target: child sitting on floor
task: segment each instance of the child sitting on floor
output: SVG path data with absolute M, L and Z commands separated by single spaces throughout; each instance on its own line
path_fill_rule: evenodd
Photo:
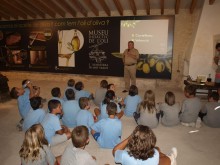
M 138 106 L 138 105 L 142 100 L 140 96 L 138 94 L 138 89 L 135 85 L 131 85 L 130 87 L 128 97 L 127 95 L 124 101 L 125 107 L 124 112 L 126 116 L 131 117 L 133 116 L 133 114 L 136 110 Z
M 23 143 L 19 152 L 19 153 L 21 160 L 21 164 L 24 165 L 36 164 L 41 165 L 58 165 L 56 160 L 54 156 L 50 150 L 47 140 L 45 138 L 44 131 L 43 127 L 39 124 L 36 124 L 32 126 L 26 131 Z
M 168 155 L 161 153 L 159 148 L 155 146 L 156 144 L 156 137 L 152 130 L 147 126 L 140 125 L 135 128 L 135 129 L 131 135 L 126 139 L 117 145 L 116 145 L 112 151 L 114 158 L 116 163 L 120 163 L 123 165 L 131 164 L 130 165 L 136 164 L 147 165 L 176 165 L 177 150 L 175 147 L 171 149 L 171 153 Z M 127 147 L 127 150 L 124 149 Z
M 76 91 L 76 90 L 74 86 L 75 86 L 75 80 L 73 79 L 69 79 L 67 83 L 67 86 L 65 90 L 64 89 L 64 93 L 63 100 L 66 101 L 67 100 L 66 93 L 67 89 L 72 89 L 75 93 Z
M 77 165 L 97 165 L 95 157 L 90 155 L 87 151 L 84 150 L 87 144 L 88 146 L 89 142 L 89 132 L 87 127 L 85 126 L 78 126 L 73 129 L 71 138 L 72 140 L 72 144 L 66 147 L 66 148 L 61 158 L 61 165 L 68 165 L 72 164 Z
M 122 125 L 121 121 L 117 118 L 115 117 L 117 109 L 117 105 L 113 102 L 109 102 L 106 108 L 109 117 L 107 118 L 102 119 L 93 125 L 91 126 L 92 130 L 91 132 L 94 138 L 98 143 L 101 148 L 112 148 L 116 145 L 121 141 L 122 129 Z
M 59 100 L 50 100 L 48 103 L 49 114 L 48 112 L 41 123 L 43 127 L 45 132 L 45 136 L 51 146 L 55 146 L 56 145 L 64 142 L 70 139 L 71 135 L 70 131 L 66 126 L 62 125 L 60 125 L 59 117 L 57 115 L 63 114 L 62 113 L 62 108 L 61 104 Z
M 24 121 L 22 129 L 24 132 L 32 126 L 32 125 L 37 124 L 42 122 L 46 114 L 45 110 L 41 108 L 43 107 L 42 101 L 42 98 L 40 97 L 34 97 L 30 99 L 30 103 L 32 108 L 28 113 L 25 119 L 24 120 Z
M 79 104 L 80 110 L 77 115 L 76 120 L 76 125 L 78 126 L 83 125 L 87 127 L 89 131 L 90 134 L 91 128 L 91 127 L 94 123 L 94 119 L 92 113 L 88 110 L 90 109 L 89 100 L 87 97 L 81 97 L 79 100 Z
M 186 97 L 182 104 L 181 112 L 180 116 L 181 124 L 185 126 L 192 126 L 192 127 L 196 126 L 196 122 L 198 118 L 198 115 L 202 107 L 202 106 L 201 102 L 199 98 L 195 96 L 196 92 L 196 91 L 195 87 L 191 85 L 186 85 L 184 89 L 184 93 Z M 197 123 L 199 123 L 199 120 L 202 121 L 199 119 Z

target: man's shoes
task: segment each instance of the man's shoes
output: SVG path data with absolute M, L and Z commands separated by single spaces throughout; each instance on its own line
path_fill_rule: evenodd
M 124 93 L 129 92 L 126 90 L 121 91 Z

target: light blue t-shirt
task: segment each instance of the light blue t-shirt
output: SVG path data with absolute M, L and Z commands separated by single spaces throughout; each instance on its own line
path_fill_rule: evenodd
M 133 113 L 136 112 L 137 107 L 138 105 L 142 100 L 140 96 L 139 95 L 131 96 L 129 95 L 125 98 L 124 103 L 126 105 L 124 111 L 125 115 L 129 117 L 133 116 Z
M 77 119 L 76 120 L 77 126 L 83 125 L 87 127 L 89 130 L 89 134 L 91 130 L 91 127 L 94 123 L 94 119 L 92 113 L 90 111 L 81 109 L 78 113 L 77 115 Z
M 68 100 L 65 93 L 66 93 L 67 89 L 71 89 L 75 92 L 73 93 L 76 93 L 76 91 L 75 87 L 69 87 L 69 86 L 64 90 L 63 101 L 67 101 Z
M 54 137 L 56 133 L 56 131 L 57 131 L 62 129 L 60 123 L 59 119 L 56 115 L 49 113 L 47 113 L 43 120 L 41 124 L 42 124 L 43 127 L 45 132 L 45 136 L 48 141 L 49 145 L 51 143 L 53 135 Z
M 18 97 L 18 100 L 17 98 L 19 112 L 22 118 L 25 119 L 25 118 L 30 110 L 31 108 L 29 97 L 29 93 L 25 91 L 26 92 L 22 95 Z
M 114 158 L 116 163 L 121 163 L 123 165 L 158 165 L 159 163 L 159 153 L 155 148 L 154 150 L 155 152 L 152 158 L 149 158 L 146 160 L 135 159 L 135 158 L 130 156 L 126 150 L 117 150 L 115 153 L 115 158 Z
M 75 95 L 75 100 L 79 100 L 79 98 L 84 97 L 85 97 L 89 98 L 91 94 L 90 92 L 83 90 L 79 90 L 81 91 L 76 90 Z
M 76 125 L 76 121 L 77 115 L 80 110 L 80 108 L 78 102 L 79 101 L 73 100 L 67 100 L 69 101 L 64 101 L 62 109 L 63 109 L 62 123 L 66 126 L 70 128 L 74 128 Z
M 122 132 L 122 124 L 120 120 L 116 118 L 112 119 L 111 118 L 107 118 L 99 121 L 92 126 L 92 128 L 95 132 L 99 132 L 100 134 L 100 135 L 97 140 L 98 143 L 101 148 L 109 148 L 111 149 L 114 148 L 119 142 L 120 144 Z
M 100 108 L 101 106 L 101 113 L 98 117 L 99 120 L 106 118 L 108 118 L 109 117 L 107 113 L 107 109 L 105 108 L 107 108 L 107 104 L 105 104 L 101 103 Z M 121 112 L 120 105 L 119 107 L 118 103 L 114 103 L 117 105 L 117 112 L 115 113 L 120 113 Z M 115 101 L 110 101 L 113 102 Z
M 46 114 L 46 112 L 42 109 L 41 108 L 34 110 L 32 109 L 29 111 L 25 119 L 24 120 L 23 126 L 22 129 L 24 132 L 29 129 L 32 125 L 37 124 L 42 122 Z

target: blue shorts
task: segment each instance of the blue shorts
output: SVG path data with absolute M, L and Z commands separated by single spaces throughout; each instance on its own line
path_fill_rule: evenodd
M 97 141 L 97 140 L 100 136 L 100 133 L 99 132 L 95 132 L 97 133 L 93 134 L 94 139 Z

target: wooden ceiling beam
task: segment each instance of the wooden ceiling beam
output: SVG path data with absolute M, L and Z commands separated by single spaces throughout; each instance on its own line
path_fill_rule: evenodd
M 65 11 L 62 10 L 64 9 L 62 9 L 52 0 L 43 0 L 42 2 L 42 0 L 40 1 L 46 5 L 46 6 L 52 10 L 53 10 L 54 13 L 58 13 L 60 16 L 65 17 Z
M 69 13 L 74 17 L 76 17 L 76 11 L 64 0 L 56 0 L 57 3 L 61 6 Z
M 175 5 L 175 14 L 179 14 L 180 4 L 181 4 L 181 0 L 176 0 Z
M 27 19 L 27 15 L 25 13 L 14 6 L 8 1 L 1 0 L 1 4 L 5 6 L 3 7 L 7 7 L 11 12 L 12 14 L 12 12 L 17 15 L 23 18 L 23 19 Z
M 34 13 L 38 13 L 36 14 L 43 18 L 45 18 L 45 14 L 35 6 L 30 2 L 32 1 L 27 0 L 23 0 L 22 3 L 28 8 L 33 9 L 31 10 L 36 12 Z
M 31 10 L 22 3 L 19 2 L 21 1 L 15 0 L 9 2 L 12 3 L 12 4 L 20 9 L 29 16 L 35 19 L 36 19 L 37 15 Z
M 108 16 L 111 16 L 111 12 L 105 1 L 106 0 L 98 0 L 99 3 L 102 7 Z
M 191 3 L 190 8 L 190 12 L 192 15 L 194 11 L 197 3 L 197 0 L 192 0 Z
M 78 0 L 72 0 L 69 2 L 73 2 L 72 3 L 79 11 L 80 12 L 86 17 L 88 16 L 88 12 L 87 11 L 83 6 Z
M 119 0 L 113 0 L 116 7 L 120 15 L 123 16 L 123 9 L 121 4 Z
M 84 1 L 86 4 L 92 11 L 96 16 L 99 16 L 99 12 L 95 5 L 94 4 L 91 0 L 84 0 Z
M 209 5 L 213 5 L 215 1 L 216 0 L 209 0 Z
M 132 10 L 134 15 L 137 15 L 137 10 L 136 5 L 134 0 L 129 0 L 130 4 Z
M 6 14 L 4 12 L 3 13 L 1 9 L 0 11 L 0 15 L 1 19 L 4 18 L 7 20 L 10 20 L 10 16 Z
M 11 11 L 11 9 L 5 6 L 2 6 L 1 4 L 0 8 L 1 12 L 7 15 L 7 14 L 16 19 L 18 19 L 18 15 Z
M 164 13 L 164 0 L 160 0 L 161 13 L 162 16 Z
M 42 2 L 41 0 L 35 1 L 37 0 L 29 0 L 32 4 L 36 6 L 43 12 L 49 15 L 50 17 L 55 18 L 56 14 L 57 13 L 55 13 L 48 7 L 43 3 Z
M 145 6 L 147 15 L 150 15 L 150 4 L 149 0 L 145 0 Z

